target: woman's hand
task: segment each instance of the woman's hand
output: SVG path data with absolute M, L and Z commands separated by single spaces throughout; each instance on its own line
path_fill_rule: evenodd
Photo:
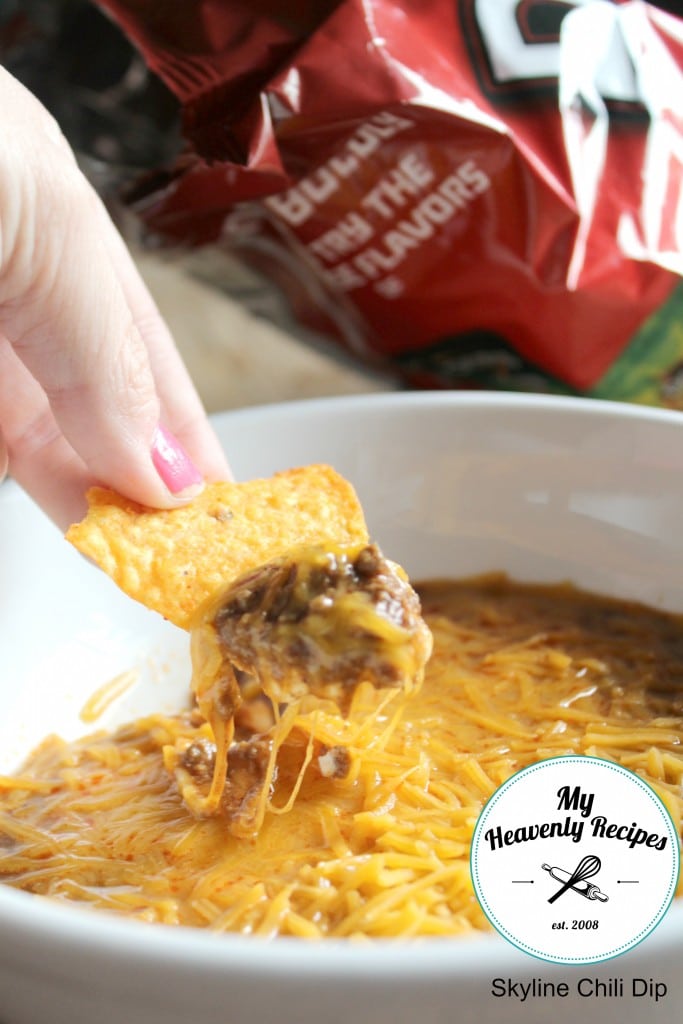
M 72 153 L 53 118 L 28 91 L 0 67 L 0 401 L 0 479 L 8 471 L 62 528 L 83 516 L 85 488 L 97 482 L 147 505 L 161 508 L 179 506 L 201 488 L 203 478 L 228 478 L 228 467 L 174 343 L 107 212 L 79 170 Z

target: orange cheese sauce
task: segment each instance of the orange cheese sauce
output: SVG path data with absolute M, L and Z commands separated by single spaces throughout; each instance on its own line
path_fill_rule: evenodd
M 196 713 L 146 718 L 110 734 L 100 733 L 69 744 L 51 736 L 31 755 L 19 776 L 0 780 L 0 881 L 19 888 L 153 922 L 273 936 L 398 937 L 471 934 L 489 928 L 471 889 L 468 851 L 478 813 L 495 788 L 515 771 L 541 758 L 572 753 L 610 758 L 639 773 L 661 796 L 680 831 L 683 802 L 683 618 L 583 594 L 569 586 L 531 587 L 492 577 L 468 582 L 430 582 L 417 588 L 436 644 L 421 691 L 413 698 L 360 685 L 345 718 L 331 702 L 307 698 L 281 712 L 276 783 L 264 796 L 263 826 L 253 839 L 230 836 L 222 817 L 197 819 L 187 810 L 163 761 L 163 748 L 197 732 Z M 349 754 L 343 778 L 323 770 L 325 750 L 342 747 Z

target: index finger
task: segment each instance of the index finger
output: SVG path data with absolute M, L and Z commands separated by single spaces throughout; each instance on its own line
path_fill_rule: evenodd
M 163 473 L 163 458 L 169 453 L 187 469 L 183 477 L 196 491 L 202 476 L 180 448 L 173 444 L 157 451 L 161 410 L 149 353 L 128 300 L 120 274 L 122 243 L 107 214 L 78 169 L 67 145 L 56 133 L 53 122 L 29 93 L 0 69 L 3 99 L 12 99 L 8 116 L 11 126 L 0 154 L 0 224 L 0 328 L 44 391 L 59 427 L 70 446 L 84 460 L 91 477 L 144 504 L 155 507 L 174 507 L 191 495 L 176 495 L 175 479 Z M 198 400 L 187 380 L 179 379 L 176 368 L 175 388 L 190 389 L 190 405 L 195 407 L 187 422 L 203 422 L 196 410 Z M 205 419 L 203 430 L 211 436 Z
M 170 331 L 121 237 L 117 235 L 111 249 L 111 259 L 136 326 L 146 346 L 162 409 L 162 418 L 182 444 L 206 478 L 211 480 L 232 479 L 231 471 L 223 449 L 208 419 L 200 398 L 180 354 Z

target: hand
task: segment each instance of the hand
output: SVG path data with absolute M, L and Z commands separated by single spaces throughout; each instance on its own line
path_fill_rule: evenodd
M 86 488 L 97 482 L 149 506 L 162 508 L 180 505 L 201 489 L 203 478 L 229 478 L 228 466 L 172 339 L 107 212 L 86 181 L 55 121 L 32 95 L 0 67 L 0 401 L 0 480 L 8 471 L 62 528 L 83 516 Z

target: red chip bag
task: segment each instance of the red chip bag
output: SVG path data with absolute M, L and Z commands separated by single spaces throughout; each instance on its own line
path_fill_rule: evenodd
M 676 406 L 683 395 L 683 198 L 683 21 L 639 0 L 624 3 L 547 0 L 350 0 L 334 5 L 279 4 L 263 0 L 258 9 L 218 0 L 196 0 L 161 8 L 152 0 L 101 0 L 181 101 L 188 148 L 176 165 L 137 187 L 131 202 L 157 243 L 234 254 L 283 291 L 298 322 L 372 364 L 394 367 L 413 386 L 488 387 L 577 393 Z

